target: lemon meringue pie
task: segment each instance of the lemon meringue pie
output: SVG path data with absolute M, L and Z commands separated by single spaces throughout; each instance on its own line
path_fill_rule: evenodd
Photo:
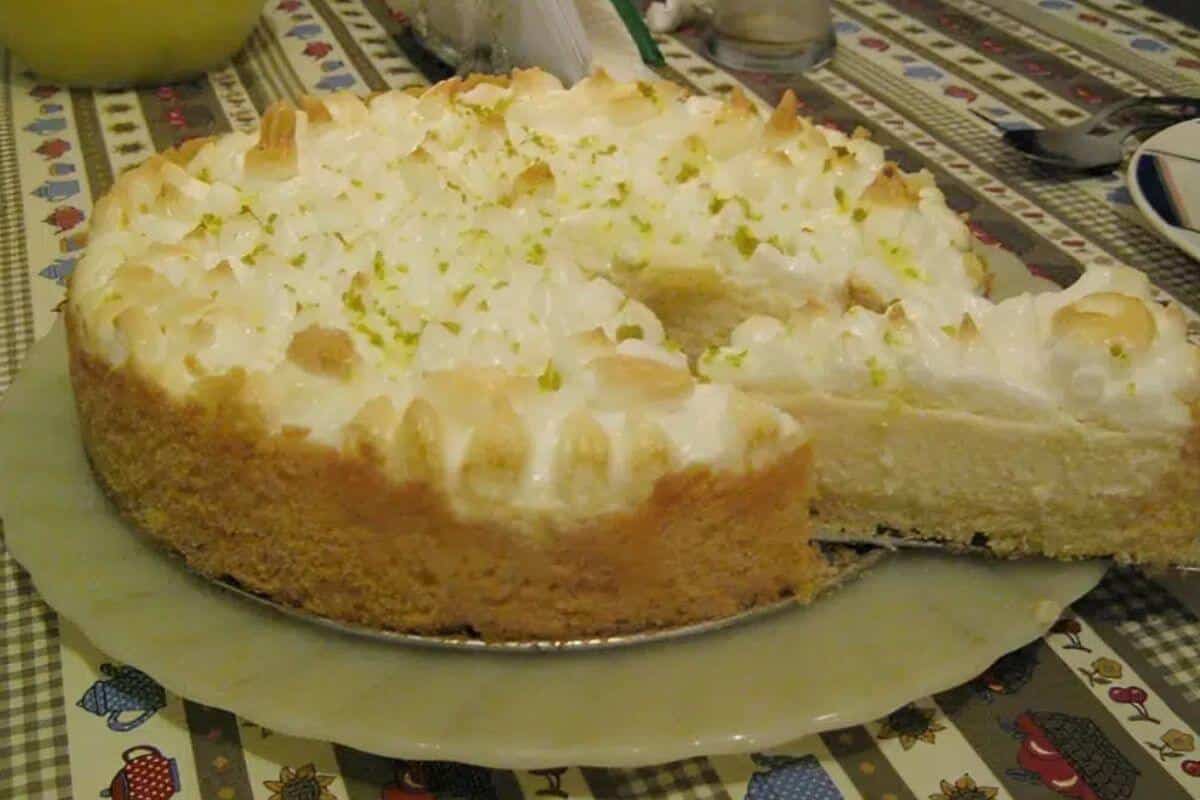
M 89 249 L 70 282 L 67 310 L 72 375 L 86 447 L 99 480 L 130 520 L 199 569 L 297 607 L 345 621 L 410 632 L 472 631 L 488 639 L 587 636 L 649 629 L 719 617 L 790 594 L 811 599 L 835 572 L 810 539 L 810 510 L 823 536 L 863 538 L 882 528 L 967 542 L 984 534 L 997 551 L 1116 556 L 1159 563 L 1196 558 L 1197 500 L 1193 411 L 1200 371 L 1181 310 L 1153 302 L 1146 279 L 1134 271 L 1094 270 L 1065 291 L 990 301 L 988 267 L 928 176 L 902 173 L 868 137 L 819 128 L 797 116 L 793 96 L 764 120 L 745 99 L 690 97 L 670 82 L 619 83 L 599 73 L 568 90 L 535 69 L 359 98 L 344 93 L 270 108 L 259 132 L 192 141 L 125 174 L 94 210 Z

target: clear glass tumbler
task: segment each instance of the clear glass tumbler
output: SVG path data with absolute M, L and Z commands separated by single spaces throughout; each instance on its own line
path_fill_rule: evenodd
M 831 15 L 831 0 L 716 0 L 713 17 L 707 39 L 707 49 L 714 60 L 736 69 L 770 72 L 798 72 L 821 66 L 832 58 L 836 44 Z

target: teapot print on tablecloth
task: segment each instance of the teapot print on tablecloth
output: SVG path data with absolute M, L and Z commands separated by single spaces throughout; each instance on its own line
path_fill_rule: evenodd
M 169 800 L 180 791 L 181 786 L 178 767 L 175 759 L 165 755 L 157 748 L 147 745 L 138 745 L 127 750 L 121 755 L 124 765 L 115 775 L 108 788 L 100 792 L 100 797 L 112 800 Z
M 101 664 L 100 671 L 108 677 L 98 680 L 87 689 L 76 705 L 95 715 L 106 718 L 108 729 L 117 732 L 127 732 L 136 729 L 166 705 L 165 691 L 157 682 L 136 668 L 127 665 L 117 666 L 109 663 Z

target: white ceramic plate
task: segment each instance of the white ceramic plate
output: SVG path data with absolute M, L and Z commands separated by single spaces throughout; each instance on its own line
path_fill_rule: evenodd
M 111 657 L 135 664 L 175 692 L 292 735 L 333 741 L 393 757 L 456 760 L 497 767 L 529 768 L 571 764 L 622 766 L 771 747 L 810 733 L 869 721 L 914 699 L 973 678 L 999 656 L 1043 634 L 1062 609 L 1097 583 L 1105 568 L 1098 563 L 1005 562 L 900 553 L 810 608 L 786 611 L 749 624 L 673 642 L 587 653 L 495 654 L 409 648 L 338 634 L 241 600 L 190 575 L 123 525 L 94 483 L 81 451 L 65 366 L 63 333 L 60 326 L 35 347 L 0 408 L 0 501 L 9 549 L 30 573 L 45 599 Z
M 1157 231 L 1194 258 L 1200 260 L 1200 118 L 1177 124 L 1155 135 L 1142 144 L 1131 159 L 1127 174 L 1127 184 L 1136 206 Z

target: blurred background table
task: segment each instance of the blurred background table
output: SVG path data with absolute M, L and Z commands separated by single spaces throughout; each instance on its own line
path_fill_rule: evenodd
M 1116 569 L 1043 639 L 1004 658 L 968 685 L 922 699 L 875 723 L 803 739 L 769 754 L 713 757 L 629 770 L 564 767 L 530 772 L 491 771 L 463 765 L 397 762 L 322 742 L 297 740 L 166 693 L 132 665 L 112 665 L 40 601 L 20 567 L 0 551 L 2 614 L 0 661 L 0 798 L 97 798 L 122 770 L 134 798 L 201 798 L 205 800 L 547 797 L 959 800 L 1079 798 L 1083 800 L 1169 800 L 1200 797 L 1200 581 Z M 705 61 L 694 29 L 659 39 L 667 76 L 700 92 L 724 94 L 740 84 L 768 104 L 790 87 L 801 97 L 804 113 L 846 130 L 866 126 L 904 168 L 930 168 L 954 208 L 969 213 L 977 236 L 1009 247 L 1040 273 L 1066 283 L 1090 264 L 1125 263 L 1147 271 L 1162 288 L 1200 310 L 1200 266 L 1147 229 L 1133 208 L 1121 176 L 1064 180 L 1032 168 L 999 141 L 1001 128 L 1073 122 L 1105 103 L 1136 93 L 1200 93 L 1200 31 L 1168 15 L 1173 8 L 1199 25 L 1191 0 L 840 0 L 833 4 L 840 47 L 832 65 L 807 75 L 731 74 Z M 92 203 L 120 172 L 187 137 L 254 128 L 264 107 L 278 97 L 342 89 L 363 92 L 426 84 L 448 73 L 418 47 L 403 18 L 379 0 L 272 0 L 247 46 L 229 65 L 194 82 L 130 91 L 72 91 L 40 81 L 0 51 L 0 393 L 8 386 L 29 343 L 46 331 L 82 248 Z M 111 754 L 136 746 L 127 763 Z

